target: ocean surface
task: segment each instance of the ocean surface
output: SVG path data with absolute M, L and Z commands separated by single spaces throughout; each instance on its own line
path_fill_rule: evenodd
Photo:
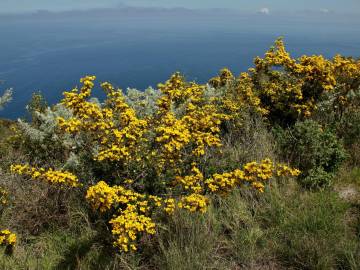
M 360 57 L 360 20 L 357 16 L 351 17 L 342 16 L 338 18 L 329 14 L 319 14 L 288 16 L 263 15 L 257 14 L 248 15 L 213 11 L 209 14 L 204 12 L 195 13 L 180 11 L 110 13 L 93 11 L 89 12 L 62 14 L 54 14 L 43 12 L 33 15 L 0 16 L 0 95 L 7 87 L 12 87 L 14 91 L 13 101 L 0 112 L 0 116 L 13 119 L 24 116 L 25 107 L 33 92 L 41 91 L 51 105 L 60 100 L 63 91 L 68 90 L 79 84 L 79 78 L 87 74 L 98 76 L 98 82 L 109 81 L 124 89 L 128 87 L 142 89 L 164 82 L 174 71 L 180 71 L 190 80 L 205 82 L 223 67 L 228 67 L 236 73 L 243 71 L 252 66 L 253 57 L 264 54 L 278 36 L 283 36 L 289 50 L 294 57 L 304 54 L 322 54 L 329 58 L 338 53 L 356 57 Z M 93 94 L 102 96 L 98 87 Z

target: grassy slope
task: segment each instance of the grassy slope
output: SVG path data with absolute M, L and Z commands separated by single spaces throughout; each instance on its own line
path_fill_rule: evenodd
M 117 255 L 100 240 L 105 236 L 98 235 L 81 208 L 72 210 L 70 226 L 66 229 L 52 228 L 37 236 L 28 238 L 26 243 L 21 241 L 12 256 L 0 256 L 0 269 L 205 269 L 360 269 L 359 254 L 359 205 L 352 204 L 343 200 L 333 191 L 315 192 L 303 192 L 292 182 L 280 187 L 273 187 L 264 194 L 259 196 L 249 192 L 235 192 L 226 198 L 219 198 L 205 215 L 191 215 L 184 212 L 177 213 L 166 221 L 157 238 L 147 243 L 142 251 L 136 255 Z

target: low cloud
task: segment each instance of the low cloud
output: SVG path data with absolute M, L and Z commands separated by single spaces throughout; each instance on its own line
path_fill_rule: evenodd
M 270 14 L 270 9 L 265 7 L 263 8 L 262 8 L 257 12 L 259 13 L 267 15 Z
M 319 12 L 324 13 L 328 13 L 331 11 L 329 9 L 323 8 L 319 10 L 321 11 Z

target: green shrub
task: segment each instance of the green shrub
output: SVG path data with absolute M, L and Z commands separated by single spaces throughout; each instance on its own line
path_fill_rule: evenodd
M 342 139 L 346 150 L 350 157 L 349 161 L 354 165 L 359 165 L 360 163 L 359 147 L 360 143 L 360 113 L 359 109 L 360 105 L 360 88 L 356 89 L 352 89 L 348 88 L 346 94 L 345 94 L 338 90 L 328 93 L 323 96 L 323 100 L 317 104 L 317 110 L 313 117 L 318 122 L 325 126 L 331 127 L 336 133 L 338 137 Z M 360 78 L 357 78 L 357 81 L 354 86 L 358 84 Z
M 278 128 L 274 130 L 280 150 L 279 155 L 281 155 L 302 171 L 302 175 L 299 179 L 304 186 L 312 188 L 322 188 L 330 185 L 333 174 L 337 172 L 346 155 L 344 148 L 341 142 L 333 132 L 329 129 L 325 129 L 318 123 L 312 120 L 307 120 L 302 122 L 298 122 L 291 128 L 285 130 Z
M 309 170 L 305 176 L 301 179 L 301 182 L 303 186 L 310 189 L 325 188 L 331 186 L 334 175 L 334 174 L 326 172 L 322 167 L 316 167 L 313 169 Z
M 346 149 L 348 154 L 349 154 L 351 163 L 355 166 L 360 164 L 360 155 L 359 151 L 360 141 L 360 112 L 357 110 L 345 114 L 340 122 L 336 123 L 336 127 L 338 136 L 343 139 L 344 143 Z

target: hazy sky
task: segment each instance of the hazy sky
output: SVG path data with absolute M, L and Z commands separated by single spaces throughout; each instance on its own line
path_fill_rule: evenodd
M 321 10 L 325 12 L 329 11 L 342 12 L 360 13 L 360 0 L 301 0 L 297 1 L 285 0 L 273 0 L 269 1 L 263 0 L 122 0 L 37 0 L 0 0 L 0 13 L 34 11 L 41 9 L 52 10 L 56 11 L 61 10 L 82 9 L 104 7 L 112 7 L 124 4 L 134 6 L 148 6 L 171 7 L 202 8 L 228 8 L 246 11 L 257 11 L 261 10 L 270 11 L 288 11 L 311 10 Z

